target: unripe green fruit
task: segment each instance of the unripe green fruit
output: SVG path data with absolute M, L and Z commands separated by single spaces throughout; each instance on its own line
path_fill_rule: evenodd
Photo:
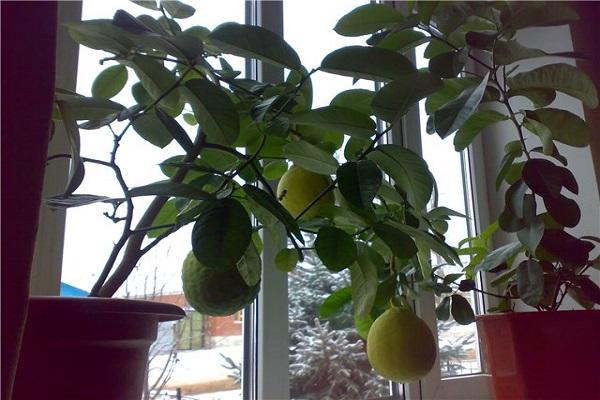
M 183 291 L 188 302 L 195 310 L 204 315 L 219 316 L 224 316 L 233 314 L 252 302 L 258 294 L 260 287 L 260 282 L 251 287 L 247 285 L 235 265 L 228 268 L 209 268 L 201 264 L 191 251 L 183 262 L 182 276 Z
M 298 166 L 294 165 L 281 177 L 277 189 L 277 196 L 282 205 L 286 208 L 291 215 L 295 218 L 333 182 L 329 177 L 308 171 Z M 319 199 L 307 212 L 302 215 L 301 219 L 308 219 L 316 217 L 323 206 L 335 204 L 335 197 L 332 190 Z

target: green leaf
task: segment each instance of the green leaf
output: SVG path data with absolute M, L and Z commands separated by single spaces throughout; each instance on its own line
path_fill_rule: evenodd
M 210 81 L 202 79 L 194 79 L 187 82 L 182 90 L 187 100 L 191 105 L 197 121 L 203 128 L 209 142 L 225 145 L 232 145 L 238 137 L 240 130 L 239 117 L 235 107 L 229 96 Z
M 251 241 L 252 228 L 249 217 L 244 208 L 237 200 L 226 198 L 215 203 L 201 214 L 194 225 L 192 233 L 192 244 L 194 255 L 204 266 L 212 268 L 229 268 L 235 265 L 245 253 Z
M 93 82 L 92 89 L 92 96 L 98 98 L 110 99 L 116 95 L 122 90 L 126 83 L 128 78 L 127 68 L 121 65 L 115 65 L 107 68 L 100 73 Z
M 496 41 L 497 35 L 492 33 L 488 33 L 472 31 L 468 31 L 465 36 L 465 41 L 468 46 L 475 49 L 481 49 L 491 51 L 494 47 L 494 42 Z
M 132 120 L 132 128 L 145 140 L 154 145 L 161 148 L 165 147 L 172 141 L 173 137 L 168 129 L 159 118 L 156 112 L 150 111 Z
M 371 207 L 371 203 L 379 190 L 382 182 L 382 172 L 372 160 L 362 160 L 357 162 L 348 162 L 340 166 L 336 173 L 339 189 L 343 196 L 347 200 L 354 206 L 361 209 L 367 209 Z
M 156 114 L 161 123 L 162 123 L 170 134 L 172 138 L 176 140 L 186 152 L 186 153 L 190 153 L 194 151 L 194 145 L 188 135 L 175 119 L 171 117 L 159 109 L 157 109 Z
M 269 162 L 265 164 L 263 172 L 263 176 L 268 180 L 277 180 L 288 170 L 288 166 L 286 161 L 282 160 L 275 160 Z
M 467 216 L 454 210 L 450 209 L 446 207 L 436 207 L 427 212 L 426 217 L 430 219 L 442 219 L 449 220 L 451 216 L 463 218 L 468 218 Z
M 378 223 L 372 226 L 375 233 L 390 249 L 395 256 L 402 259 L 408 259 L 416 255 L 418 249 L 413 239 L 407 234 L 386 223 Z
M 509 90 L 508 97 L 512 97 L 521 96 L 525 97 L 531 101 L 535 107 L 540 108 L 545 107 L 549 105 L 555 100 L 556 96 L 556 91 L 552 89 L 538 88 L 527 88 L 525 89 L 513 90 Z
M 367 316 L 363 318 L 359 318 L 355 316 L 354 317 L 354 324 L 357 332 L 362 339 L 366 340 L 370 329 L 374 321 L 372 317 L 368 314 Z
M 450 296 L 449 298 L 448 296 L 443 298 L 439 305 L 437 306 L 435 310 L 436 316 L 438 320 L 445 321 L 449 319 L 450 315 Z
M 481 263 L 475 267 L 474 272 L 484 271 L 488 271 L 506 262 L 513 257 L 522 250 L 522 244 L 519 242 L 514 242 L 503 246 L 489 253 Z
M 128 194 L 132 197 L 147 196 L 157 196 L 178 197 L 201 200 L 207 200 L 211 201 L 216 199 L 213 195 L 188 184 L 168 182 L 159 182 L 130 189 Z
M 491 125 L 497 122 L 503 121 L 508 119 L 508 117 L 496 111 L 490 110 L 480 111 L 473 114 L 468 118 L 457 132 L 454 138 L 454 146 L 456 151 L 461 151 L 468 147 L 479 133 Z
M 443 78 L 454 78 L 463 70 L 467 57 L 467 50 L 461 50 L 444 53 L 432 57 L 429 62 L 429 71 Z
M 247 285 L 251 287 L 259 283 L 261 279 L 262 261 L 259 253 L 254 243 L 250 241 L 250 244 L 242 256 L 237 263 L 237 269 Z
M 372 107 L 375 115 L 387 122 L 394 122 L 403 116 L 416 104 L 422 99 L 439 90 L 442 86 L 442 82 L 439 77 L 428 72 L 417 72 L 416 74 L 406 75 L 386 85 L 378 91 L 372 103 Z
M 477 79 L 469 77 L 470 78 L 464 78 L 444 79 L 442 89 L 428 96 L 425 102 L 425 110 L 428 115 L 430 115 L 437 110 L 454 99 L 466 89 L 476 85 L 479 83 Z
M 302 68 L 300 60 L 294 49 L 278 35 L 262 27 L 251 25 L 245 25 L 229 22 L 220 25 L 213 30 L 209 36 L 209 41 L 225 53 L 231 54 L 242 57 L 253 58 L 281 67 L 298 70 Z
M 454 319 L 458 324 L 463 325 L 468 325 L 475 321 L 475 318 L 473 310 L 470 304 L 463 296 L 457 294 L 451 295 L 451 313 Z
M 536 204 L 534 195 L 526 194 L 523 200 L 523 216 L 526 225 L 524 228 L 517 232 L 517 236 L 520 242 L 526 246 L 531 254 L 535 254 L 536 249 L 541 241 L 544 231 L 544 223 L 542 218 L 536 215 Z
M 556 90 L 580 99 L 588 108 L 595 108 L 598 104 L 598 98 L 596 88 L 592 80 L 582 71 L 578 68 L 567 64 L 552 64 L 540 67 L 533 70 L 515 75 L 514 77 L 508 78 L 507 83 L 511 90 L 516 90 L 533 88 L 552 89 Z
M 280 271 L 285 272 L 289 272 L 293 271 L 297 264 L 299 260 L 298 250 L 292 249 L 287 249 L 287 248 L 279 251 L 276 256 L 275 261 L 276 266 Z
M 330 318 L 341 313 L 344 309 L 346 305 L 350 303 L 352 299 L 352 291 L 350 287 L 344 287 L 337 290 L 332 293 L 324 300 L 319 309 L 319 318 L 324 319 Z
M 374 303 L 376 295 L 378 283 L 377 278 L 377 268 L 371 258 L 369 253 L 375 251 L 365 244 L 359 242 L 358 247 L 358 257 L 357 262 L 351 265 L 350 269 L 352 298 L 354 311 L 354 316 L 360 319 L 367 317 L 370 313 Z
M 80 151 L 81 143 L 80 134 L 73 111 L 72 106 L 65 100 L 58 100 L 57 104 L 63 121 L 69 144 L 71 156 L 71 165 L 69 173 L 69 177 L 66 185 L 64 194 L 60 197 L 69 197 L 81 184 L 85 174 L 85 167 L 80 155 Z
M 378 308 L 385 307 L 395 295 L 397 287 L 397 283 L 396 276 L 392 275 L 387 278 L 379 283 L 374 303 L 374 308 Z
M 520 299 L 526 304 L 535 307 L 539 304 L 543 297 L 544 283 L 544 279 L 542 266 L 535 260 L 530 259 L 521 262 L 517 268 L 516 274 L 518 291 Z
M 161 4 L 168 13 L 174 18 L 178 18 L 183 19 L 191 17 L 195 13 L 195 9 L 193 7 L 176 0 L 161 0 Z M 248 284 L 252 287 L 253 285 Z
M 425 49 L 424 54 L 424 58 L 429 59 L 433 58 L 437 55 L 449 52 L 455 50 L 455 48 L 449 45 L 442 41 L 438 40 L 431 40 Z
M 417 12 L 419 16 L 421 22 L 428 24 L 438 5 L 439 1 L 418 1 L 416 7 L 417 5 Z
M 252 185 L 246 184 L 243 189 L 247 196 L 278 219 L 290 233 L 292 233 L 301 243 L 305 243 L 297 223 L 288 211 L 274 198 L 264 190 Z
M 570 23 L 579 19 L 577 14 L 569 7 L 563 4 L 556 2 L 525 2 L 517 7 L 504 11 L 501 16 L 501 20 L 504 26 L 502 30 L 505 32 L 509 30 L 515 31 L 526 27 L 543 26 L 556 26 Z
M 171 199 L 164 204 L 160 211 L 154 219 L 151 226 L 155 226 L 171 224 L 175 224 L 179 211 L 176 205 L 176 199 Z M 163 228 L 161 229 L 156 229 L 147 231 L 147 238 L 155 238 L 159 236 L 168 231 L 169 228 Z
M 321 70 L 340 75 L 363 79 L 385 82 L 399 78 L 405 75 L 415 73 L 416 69 L 410 61 L 402 55 L 396 52 L 378 47 L 356 46 L 348 46 L 336 50 L 326 56 L 321 63 Z
M 159 8 L 155 0 L 130 0 L 131 2 L 136 4 L 142 7 L 152 10 L 159 10 Z
M 530 159 L 525 162 L 523 169 L 523 179 L 529 188 L 535 193 L 543 197 L 556 197 L 559 195 L 563 185 L 563 178 L 562 169 L 554 165 L 551 161 L 542 159 Z
M 405 17 L 391 7 L 387 5 L 371 3 L 356 8 L 342 17 L 337 23 L 333 30 L 343 36 L 359 36 L 369 34 L 385 28 L 394 26 L 397 23 L 405 21 Z
M 99 202 L 112 203 L 114 204 L 114 199 L 105 196 L 101 196 L 84 194 L 68 194 L 70 195 L 60 194 L 62 195 L 54 196 L 50 197 L 45 200 L 46 205 L 51 208 L 67 208 L 83 206 Z
M 107 19 L 97 19 L 72 23 L 66 23 L 65 25 L 74 41 L 80 44 L 93 49 L 109 51 L 116 53 L 127 53 L 130 49 L 134 47 L 134 43 L 130 39 L 125 31 L 112 24 L 112 21 Z
M 370 152 L 367 157 L 379 165 L 382 170 L 393 178 L 396 185 L 400 187 L 405 193 L 410 204 L 417 210 L 422 210 L 427 204 L 431 196 L 433 189 L 433 179 L 426 162 L 422 158 L 412 151 L 397 145 L 390 144 L 377 146 L 374 151 Z
M 376 126 L 374 121 L 366 115 L 351 109 L 334 106 L 327 106 L 301 113 L 293 114 L 289 116 L 290 123 L 301 125 L 314 126 L 326 129 L 329 129 L 349 135 L 361 138 L 368 138 L 374 135 Z
M 319 231 L 315 240 L 314 245 L 317 254 L 325 266 L 330 270 L 336 272 L 340 271 L 351 265 L 357 258 L 357 251 L 356 246 L 351 236 L 340 229 L 333 227 L 322 227 Z
M 151 97 L 155 100 L 162 99 L 159 104 L 169 109 L 173 110 L 178 107 L 179 99 L 179 94 L 177 90 L 173 90 L 177 83 L 175 76 L 159 62 L 147 56 L 135 55 L 128 61 L 120 61 L 123 63 L 132 67 L 140 80 L 143 86 Z M 169 95 L 163 95 L 169 91 Z
M 375 95 L 375 92 L 364 89 L 351 89 L 338 93 L 332 100 L 330 104 L 331 106 L 354 110 L 364 115 L 372 115 L 373 113 L 371 106 L 372 101 Z
M 495 60 L 498 65 L 508 65 L 520 60 L 532 58 L 542 57 L 547 55 L 547 53 L 539 49 L 528 48 L 522 45 L 516 40 L 510 40 L 506 41 L 497 41 L 494 51 L 495 51 Z
M 445 262 L 451 265 L 456 264 L 460 265 L 461 261 L 458 255 L 454 249 L 446 244 L 446 243 L 437 237 L 429 233 L 405 224 L 401 224 L 393 221 L 388 221 L 387 223 L 404 233 L 412 237 L 416 241 L 418 248 L 425 247 L 441 256 Z
M 398 32 L 392 32 L 386 35 L 377 45 L 377 47 L 402 53 L 406 52 L 430 40 L 432 40 L 421 32 L 410 30 Z
M 106 99 L 89 97 L 77 96 L 79 97 L 69 97 L 59 100 L 69 106 L 70 116 L 75 120 L 93 120 L 91 121 L 105 120 L 109 123 L 116 119 L 120 112 L 125 109 L 122 105 Z
M 547 127 L 551 134 L 552 139 L 565 144 L 576 147 L 585 147 L 589 145 L 591 137 L 591 131 L 585 121 L 578 116 L 568 111 L 554 108 L 543 108 L 537 110 L 525 112 L 528 120 L 535 120 Z M 552 154 L 551 149 L 550 152 L 545 154 Z
M 294 163 L 309 171 L 325 175 L 330 175 L 335 174 L 339 165 L 337 161 L 332 155 L 309 143 L 301 140 L 297 140 L 286 144 L 283 149 L 285 156 Z
M 548 127 L 536 120 L 532 119 L 524 118 L 523 122 L 523 126 L 528 130 L 538 136 L 542 144 L 543 152 L 544 154 L 549 155 L 553 153 L 554 145 L 553 140 L 552 133 Z
M 460 129 L 464 123 L 476 110 L 483 97 L 488 80 L 489 74 L 487 74 L 478 85 L 472 88 L 467 89 L 456 98 L 440 108 L 433 114 L 435 129 L 439 136 L 443 139 L 458 129 Z

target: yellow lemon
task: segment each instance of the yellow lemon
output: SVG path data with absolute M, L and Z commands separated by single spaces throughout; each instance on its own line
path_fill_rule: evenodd
M 308 171 L 298 166 L 294 165 L 281 177 L 277 189 L 277 196 L 282 205 L 289 211 L 291 215 L 295 218 L 333 182 L 329 177 Z M 319 214 L 320 208 L 326 205 L 333 205 L 335 201 L 334 191 L 330 191 L 319 199 L 301 218 L 306 219 L 313 218 Z
M 387 379 L 400 383 L 405 383 L 418 380 L 425 376 L 433 367 L 436 357 L 437 346 L 431 331 L 424 321 L 415 315 L 411 310 L 392 307 L 376 319 L 370 329 L 367 339 L 367 353 L 369 362 L 376 372 Z

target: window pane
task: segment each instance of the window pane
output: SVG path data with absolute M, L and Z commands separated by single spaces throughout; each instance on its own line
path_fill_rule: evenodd
M 467 154 L 454 151 L 452 138 L 441 139 L 438 135 L 432 135 L 422 132 L 421 139 L 423 156 L 436 179 L 439 192 L 439 204 L 448 207 L 470 217 L 467 219 L 453 218 L 445 235 L 448 243 L 453 246 L 457 246 L 459 241 L 471 235 L 473 231 L 473 216 L 469 195 L 471 188 L 463 167 Z M 442 377 L 447 377 L 481 372 L 479 349 L 475 324 L 462 326 L 449 319 L 449 321 L 438 321 L 438 330 L 440 365 Z M 418 68 L 427 67 L 429 61 L 423 58 L 423 45 L 416 50 L 416 62 Z M 457 266 L 444 266 L 438 272 L 442 275 L 461 272 L 461 268 Z M 420 105 L 420 127 L 426 127 L 427 116 L 423 101 Z M 470 292 L 469 300 L 474 309 L 476 305 L 475 292 Z M 442 259 L 434 255 L 434 266 L 445 263 Z
M 241 399 L 240 378 L 243 353 L 242 314 L 219 318 L 203 316 L 192 310 L 186 303 L 181 286 L 181 265 L 190 248 L 191 227 L 187 227 L 170 236 L 153 249 L 142 259 L 125 286 L 117 292 L 117 296 L 139 299 L 146 299 L 177 304 L 186 310 L 187 316 L 183 321 L 162 324 L 159 328 L 159 335 L 150 352 L 147 392 L 148 399 L 176 398 L 178 391 L 184 399 Z M 78 208 L 71 208 L 67 213 L 62 280 L 64 293 L 84 295 L 89 291 L 123 227 L 112 222 L 102 214 L 112 212 L 111 206 L 99 204 Z M 130 188 L 166 179 L 157 165 L 168 158 L 182 153 L 175 142 L 163 149 L 159 149 L 140 138 L 135 131 L 131 130 L 124 136 L 117 158 Z M 226 8 L 220 0 L 204 0 L 193 4 L 197 11 L 192 18 L 177 20 L 182 28 L 199 25 L 212 29 L 222 22 L 231 21 L 244 22 L 245 5 L 243 0 L 228 0 Z M 110 60 L 99 66 L 99 60 L 111 54 L 80 47 L 77 93 L 90 95 L 93 81 L 100 71 L 116 63 Z M 86 165 L 86 178 L 78 193 L 90 193 L 117 197 L 122 195 L 110 169 L 95 165 Z M 159 17 L 155 12 L 138 6 L 128 0 L 106 2 L 84 1 L 82 19 L 111 18 L 119 7 L 134 15 L 148 14 Z M 109 158 L 113 143 L 111 131 L 105 129 L 101 131 L 82 131 L 82 156 L 105 160 Z M 138 80 L 129 69 L 129 83 L 114 100 L 128 107 L 134 104 L 130 86 Z M 138 220 L 150 199 L 136 198 L 134 222 Z M 244 72 L 245 64 L 242 58 L 226 57 L 234 69 Z M 180 116 L 179 123 L 192 134 L 196 128 L 186 124 Z M 113 124 L 116 132 L 124 128 L 124 124 Z
M 365 343 L 356 332 L 350 310 L 337 317 L 324 321 L 319 319 L 319 305 L 335 290 L 349 285 L 349 275 L 344 272 L 333 274 L 322 265 L 316 255 L 305 252 L 305 261 L 301 263 L 289 274 L 288 285 L 289 292 L 290 360 L 290 398 L 295 399 L 367 399 L 390 395 L 389 383 L 375 374 L 367 361 Z M 322 2 L 316 7 L 307 7 L 305 2 L 291 1 L 284 3 L 284 37 L 299 54 L 303 63 L 308 70 L 318 66 L 328 53 L 343 46 L 359 44 L 356 38 L 346 38 L 334 33 L 333 28 L 340 17 L 366 1 Z M 362 80 L 352 86 L 352 78 L 318 72 L 312 76 L 314 108 L 328 105 L 334 96 L 341 91 L 354 88 L 374 89 L 373 83 Z M 314 237 L 306 237 L 307 246 L 311 246 Z M 340 159 L 344 156 L 337 154 Z

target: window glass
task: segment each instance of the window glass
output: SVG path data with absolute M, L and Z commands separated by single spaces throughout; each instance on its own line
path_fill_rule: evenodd
M 144 257 L 125 285 L 118 291 L 116 296 L 173 303 L 185 309 L 188 316 L 181 321 L 160 324 L 158 338 L 150 350 L 147 385 L 145 399 L 170 399 L 174 398 L 224 400 L 241 398 L 240 380 L 243 351 L 242 314 L 219 318 L 199 315 L 187 305 L 181 289 L 181 268 L 184 258 L 191 249 L 189 238 L 191 230 L 189 225 L 164 240 Z M 70 293 L 88 294 L 122 228 L 120 224 L 111 221 L 102 214 L 112 212 L 110 205 L 98 204 L 68 210 L 67 215 L 63 267 L 61 280 L 64 288 L 68 288 Z M 121 143 L 117 157 L 129 188 L 165 179 L 158 165 L 167 158 L 181 153 L 175 142 L 163 149 L 156 147 L 141 139 L 134 130 L 130 129 Z M 205 0 L 192 3 L 197 10 L 192 18 L 177 20 L 182 28 L 199 25 L 212 29 L 222 22 L 231 21 L 244 22 L 245 5 L 243 0 L 227 0 L 227 8 L 219 0 Z M 78 93 L 90 96 L 93 81 L 100 71 L 109 66 L 116 65 L 115 61 L 107 61 L 101 66 L 98 61 L 111 55 L 80 46 L 77 88 Z M 89 193 L 118 197 L 121 192 L 110 169 L 95 165 L 86 165 L 86 178 L 77 193 Z M 148 14 L 158 18 L 156 12 L 141 7 L 129 1 L 84 1 L 82 20 L 112 18 L 115 11 L 120 8 L 134 15 Z M 91 132 L 82 130 L 81 156 L 107 160 L 113 145 L 112 134 L 109 129 Z M 130 69 L 128 85 L 113 99 L 129 108 L 134 103 L 130 87 L 138 80 Z M 135 221 L 151 200 L 137 197 Z M 228 57 L 229 64 L 244 74 L 245 67 L 243 59 Z M 196 128 L 186 124 L 180 116 L 179 123 L 192 134 Z M 112 125 L 117 133 L 125 126 L 117 123 Z
M 337 317 L 327 320 L 319 320 L 319 305 L 334 291 L 350 284 L 348 271 L 333 274 L 322 265 L 315 254 L 305 252 L 305 259 L 288 276 L 290 341 L 289 345 L 290 395 L 291 399 L 361 399 L 374 398 L 390 395 L 389 383 L 373 372 L 367 360 L 365 343 L 356 332 L 350 310 Z M 323 58 L 332 51 L 345 46 L 358 44 L 357 39 L 343 37 L 334 32 L 333 28 L 340 17 L 366 1 L 348 1 L 341 2 L 321 2 L 318 7 L 307 7 L 305 2 L 291 1 L 284 3 L 284 35 L 287 42 L 298 52 L 305 67 L 309 70 L 319 66 Z M 352 78 L 319 72 L 312 75 L 313 95 L 313 108 L 329 105 L 334 96 L 341 91 L 356 88 L 374 90 L 373 82 L 362 80 L 353 85 Z M 306 236 L 306 245 L 311 248 L 314 237 Z M 336 156 L 342 161 L 343 155 L 339 150 Z
M 435 178 L 439 192 L 439 203 L 467 216 L 467 219 L 453 217 L 445 234 L 448 245 L 457 246 L 460 241 L 473 233 L 473 214 L 469 194 L 472 189 L 464 167 L 468 156 L 466 152 L 461 153 L 454 151 L 452 138 L 441 139 L 437 134 L 429 135 L 424 130 L 428 116 L 425 111 L 424 102 L 421 102 L 419 107 L 420 125 L 423 131 L 421 136 L 422 154 Z M 438 321 L 438 330 L 440 365 L 442 377 L 448 377 L 481 372 L 477 334 L 475 324 L 462 326 L 449 319 L 449 321 Z M 416 49 L 416 63 L 418 68 L 427 67 L 428 61 L 423 56 L 424 45 Z M 444 266 L 437 271 L 442 276 L 461 272 L 460 266 Z M 469 300 L 475 310 L 476 303 L 474 292 L 470 292 Z M 445 262 L 434 253 L 434 265 L 440 265 Z

